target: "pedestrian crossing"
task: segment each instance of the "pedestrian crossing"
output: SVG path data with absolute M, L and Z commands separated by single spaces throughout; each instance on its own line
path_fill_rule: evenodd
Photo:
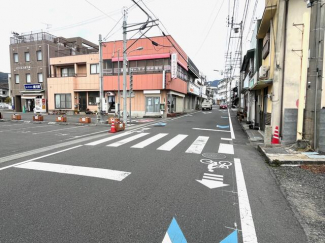
M 156 142 L 159 143 L 159 140 L 163 139 L 168 137 L 169 139 L 166 143 L 166 141 L 162 144 L 158 145 L 156 150 L 163 151 L 171 151 L 189 137 L 189 136 L 185 134 L 181 134 L 173 135 L 166 133 L 151 134 L 147 132 L 135 133 L 129 132 L 125 132 L 119 134 L 102 139 L 85 144 L 87 146 L 94 146 L 98 145 L 103 144 L 107 147 L 119 147 L 125 145 L 134 141 L 139 141 L 139 142 L 131 146 L 131 148 L 142 149 Z M 185 153 L 192 154 L 201 154 L 207 143 L 210 137 L 207 136 L 198 136 L 192 143 L 185 151 Z M 218 153 L 230 154 L 234 154 L 233 144 L 220 143 L 219 146 Z M 117 141 L 111 141 L 115 139 Z

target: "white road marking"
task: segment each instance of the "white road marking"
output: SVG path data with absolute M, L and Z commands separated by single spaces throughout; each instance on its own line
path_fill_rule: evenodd
M 45 155 L 32 159 L 22 162 L 17 163 L 15 164 L 0 168 L 0 171 L 9 168 L 19 165 L 29 162 L 39 159 L 50 156 L 56 154 L 64 152 L 70 150 L 81 147 L 82 146 L 84 145 L 79 145 L 77 146 L 71 147 L 66 149 L 55 152 Z
M 158 148 L 156 149 L 159 150 L 170 151 L 176 146 L 189 135 L 184 135 L 180 134 L 176 136 Z
M 236 158 L 234 160 L 236 177 L 237 189 L 238 194 L 239 206 L 241 222 L 242 233 L 243 239 L 243 243 L 258 243 L 253 219 L 251 211 L 251 209 L 247 192 L 246 185 L 240 159 Z
M 60 164 L 56 164 L 40 162 L 28 162 L 23 164 L 15 166 L 15 168 L 28 169 L 33 170 L 37 170 L 51 172 L 67 174 L 86 176 L 112 180 L 121 181 L 131 174 L 132 173 L 128 172 L 113 170 L 98 168 L 87 167 L 79 166 L 66 165 Z
M 133 136 L 122 140 L 116 142 L 108 145 L 106 146 L 113 147 L 118 147 L 132 141 L 147 135 L 148 134 L 150 133 L 140 133 L 138 134 Z
M 143 148 L 158 140 L 163 137 L 169 134 L 167 133 L 160 133 L 143 141 L 131 147 L 134 148 Z
M 207 142 L 209 138 L 210 137 L 203 136 L 199 136 L 186 151 L 185 153 L 188 153 L 201 154 L 201 153 Z
M 210 131 L 221 132 L 229 132 L 231 131 L 221 130 L 212 129 L 198 128 L 193 128 L 191 129 L 198 130 Z
M 86 144 L 85 145 L 93 146 L 106 142 L 110 141 L 114 139 L 118 138 L 131 134 L 131 132 L 125 132 L 114 136 L 110 136 L 106 138 L 102 139 Z
M 221 138 L 221 140 L 232 141 L 232 139 L 230 138 Z
M 79 127 L 72 127 L 61 129 L 47 131 L 35 133 L 33 133 L 34 135 L 38 134 L 49 133 L 57 131 L 67 130 L 72 129 L 82 128 L 82 126 L 77 126 Z
M 103 131 L 96 132 L 82 135 L 76 136 L 66 139 L 67 140 L 75 139 L 78 138 L 88 136 L 95 134 L 107 132 L 107 130 L 103 130 Z
M 220 142 L 219 147 L 218 153 L 229 154 L 234 154 L 234 149 L 232 144 L 225 144 L 221 143 Z
M 168 234 L 169 233 L 166 233 L 164 238 L 162 242 L 163 243 L 173 243 L 170 238 Z
M 233 139 L 235 139 L 235 135 L 233 129 L 231 118 L 230 113 L 228 108 L 229 125 L 230 125 L 231 137 Z

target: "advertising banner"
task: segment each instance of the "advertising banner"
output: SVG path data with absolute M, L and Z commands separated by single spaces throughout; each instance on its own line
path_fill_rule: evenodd
M 173 53 L 172 55 L 171 53 L 171 78 L 173 79 L 177 78 L 177 53 Z
M 195 85 L 192 83 L 188 83 L 188 92 L 194 94 L 198 96 L 200 95 L 200 88 Z
M 35 98 L 35 113 L 40 112 L 46 112 L 46 99 L 39 98 Z

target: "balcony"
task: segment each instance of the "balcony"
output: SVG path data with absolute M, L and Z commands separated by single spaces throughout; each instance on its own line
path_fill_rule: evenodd
M 67 73 L 59 74 L 61 73 L 57 74 L 51 74 L 49 78 L 58 78 L 73 77 L 87 77 L 87 73 L 76 73 L 72 72 L 74 73 Z

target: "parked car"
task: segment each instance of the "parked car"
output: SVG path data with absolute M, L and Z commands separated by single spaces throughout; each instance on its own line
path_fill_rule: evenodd
M 212 110 L 212 100 L 205 99 L 202 103 L 202 110 L 206 110 L 207 109 Z
M 227 104 L 225 103 L 220 103 L 219 108 L 222 109 L 227 109 Z

